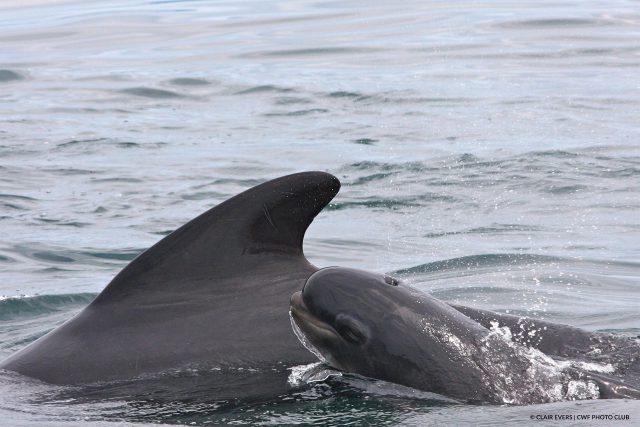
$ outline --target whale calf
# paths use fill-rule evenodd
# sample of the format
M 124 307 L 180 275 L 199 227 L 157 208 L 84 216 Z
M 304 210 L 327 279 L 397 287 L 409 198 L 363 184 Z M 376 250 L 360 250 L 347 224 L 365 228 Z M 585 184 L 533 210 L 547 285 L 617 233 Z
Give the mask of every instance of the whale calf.
M 192 366 L 216 369 L 262 368 L 266 371 L 285 371 L 288 366 L 311 362 L 316 360 L 299 342 L 291 329 L 288 311 L 289 296 L 303 285 L 308 276 L 317 270 L 304 256 L 302 246 L 305 231 L 314 218 L 339 190 L 341 183 L 332 175 L 321 172 L 305 172 L 274 179 L 250 189 L 220 204 L 171 233 L 127 265 L 89 305 L 69 321 L 12 355 L 0 364 L 1 368 L 54 384 L 81 384 L 128 379 L 147 374 Z M 226 383 L 221 378 L 217 385 Z
M 470 402 L 521 404 L 539 403 L 578 398 L 640 398 L 638 386 L 617 378 L 558 363 L 549 356 L 584 356 L 595 349 L 596 343 L 616 351 L 626 348 L 630 350 L 628 366 L 637 361 L 638 345 L 630 340 L 601 334 L 593 334 L 574 328 L 534 321 L 523 322 L 522 318 L 447 304 L 417 290 L 389 276 L 341 267 L 330 267 L 318 271 L 311 275 L 301 290 L 292 295 L 290 303 L 293 327 L 302 343 L 319 358 L 339 370 L 384 380 Z M 511 339 L 511 335 L 535 330 L 541 336 L 532 346 Z M 491 322 L 502 323 L 510 332 L 492 326 Z

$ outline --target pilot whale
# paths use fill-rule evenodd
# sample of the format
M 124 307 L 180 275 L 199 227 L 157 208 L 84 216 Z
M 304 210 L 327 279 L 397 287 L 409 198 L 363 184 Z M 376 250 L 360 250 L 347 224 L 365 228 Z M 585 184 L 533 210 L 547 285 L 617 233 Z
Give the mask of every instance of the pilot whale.
M 504 403 L 530 403 L 548 400 L 547 390 L 567 375 L 598 385 L 601 397 L 639 397 L 633 385 L 606 376 L 574 370 L 559 372 L 542 357 L 537 365 L 521 355 L 524 343 L 555 357 L 588 357 L 595 343 L 607 343 L 612 350 L 629 349 L 637 354 L 637 348 L 620 340 L 565 327 L 441 302 L 385 275 L 344 268 L 317 269 L 303 256 L 303 237 L 310 223 L 339 191 L 339 179 L 324 172 L 305 172 L 274 179 L 248 190 L 224 202 L 182 226 L 137 257 L 116 276 L 92 303 L 71 319 L 0 363 L 1 368 L 51 383 L 64 385 L 115 384 L 116 392 L 128 397 L 139 394 L 157 399 L 163 389 L 170 399 L 182 396 L 193 400 L 194 389 L 206 390 L 207 399 L 220 400 L 277 396 L 287 390 L 288 367 L 316 362 L 318 357 L 340 369 L 470 401 Z M 517 347 L 505 341 L 489 329 L 495 321 L 510 329 Z M 81 395 L 103 397 L 104 389 L 81 387 Z M 534 343 L 518 342 L 519 336 L 529 337 L 532 331 L 539 332 Z M 628 365 L 629 372 L 640 372 L 637 366 Z
M 302 246 L 304 234 L 313 219 L 338 192 L 341 183 L 332 175 L 321 172 L 305 172 L 281 177 L 254 187 L 220 204 L 184 225 L 141 254 L 122 270 L 91 303 L 72 319 L 14 354 L 0 364 L 0 368 L 12 371 L 53 384 L 81 384 L 128 379 L 143 375 L 191 366 L 218 369 L 262 368 L 284 370 L 289 366 L 311 362 L 316 359 L 299 343 L 290 326 L 288 302 L 290 294 L 301 288 L 308 276 L 317 270 L 304 256 Z
M 341 267 L 328 267 L 311 275 L 301 290 L 293 294 L 290 302 L 292 325 L 302 343 L 322 361 L 340 370 L 384 380 L 470 402 L 525 404 L 580 398 L 640 398 L 638 386 L 616 377 L 588 371 L 569 364 L 561 365 L 549 356 L 579 358 L 583 361 L 598 350 L 615 351 L 619 356 L 626 355 L 625 366 L 618 366 L 618 370 L 638 371 L 638 345 L 632 340 L 605 334 L 592 334 L 575 328 L 460 306 L 451 306 L 389 276 Z M 497 328 L 498 323 L 509 330 L 509 334 Z M 626 379 L 634 379 L 634 374 L 630 371 Z

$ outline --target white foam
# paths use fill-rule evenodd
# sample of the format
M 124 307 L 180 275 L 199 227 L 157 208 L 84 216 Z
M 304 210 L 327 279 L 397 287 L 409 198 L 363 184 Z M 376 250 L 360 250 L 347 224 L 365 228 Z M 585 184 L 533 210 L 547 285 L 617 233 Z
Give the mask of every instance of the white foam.
M 569 400 L 574 400 L 597 399 L 599 396 L 599 389 L 596 383 L 592 381 L 570 380 L 567 385 L 567 392 L 566 390 L 565 398 Z
M 598 399 L 600 392 L 597 384 L 593 381 L 571 378 L 566 370 L 568 368 L 577 368 L 585 370 L 603 372 L 614 372 L 614 367 L 610 364 L 604 365 L 579 361 L 556 361 L 549 356 L 534 348 L 520 345 L 511 341 L 512 336 L 510 330 L 506 327 L 500 327 L 497 322 L 492 322 L 491 330 L 485 341 L 489 345 L 490 340 L 501 339 L 513 351 L 514 355 L 525 360 L 530 365 L 527 370 L 528 384 L 516 384 L 516 388 L 532 390 L 543 401 L 551 402 L 565 400 Z M 532 403 L 530 402 L 520 402 L 517 395 L 513 395 L 506 386 L 503 390 L 503 399 L 505 403 Z M 509 386 L 509 381 L 502 381 Z M 503 376 L 498 371 L 498 377 Z
M 291 372 L 288 377 L 288 383 L 293 387 L 298 387 L 315 382 L 321 382 L 333 376 L 338 377 L 342 376 L 342 373 L 333 369 L 321 362 L 317 362 L 306 365 L 295 366 L 289 369 Z

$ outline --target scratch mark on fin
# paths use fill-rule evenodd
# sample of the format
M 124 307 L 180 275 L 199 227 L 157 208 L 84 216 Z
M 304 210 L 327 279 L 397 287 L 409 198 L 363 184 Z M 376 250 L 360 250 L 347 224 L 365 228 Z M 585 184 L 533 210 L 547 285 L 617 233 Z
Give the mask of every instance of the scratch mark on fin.
M 272 219 L 268 208 L 266 204 L 267 203 L 263 203 L 263 212 L 267 221 L 277 232 L 278 230 L 278 229 L 276 225 L 274 223 Z

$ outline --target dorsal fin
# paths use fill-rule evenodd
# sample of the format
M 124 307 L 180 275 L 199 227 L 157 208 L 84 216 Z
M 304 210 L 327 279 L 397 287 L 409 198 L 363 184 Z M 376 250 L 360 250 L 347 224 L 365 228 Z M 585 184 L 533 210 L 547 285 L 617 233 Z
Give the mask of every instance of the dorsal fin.
M 338 192 L 341 183 L 335 176 L 322 172 L 304 172 L 281 177 L 256 186 L 222 203 L 197 217 L 167 236 L 137 257 L 118 274 L 94 301 L 93 305 L 122 300 L 127 296 L 140 291 L 153 291 L 167 282 L 178 290 L 184 284 L 207 280 L 234 277 L 262 264 L 290 258 L 303 259 L 302 242 L 306 230 L 314 218 Z

